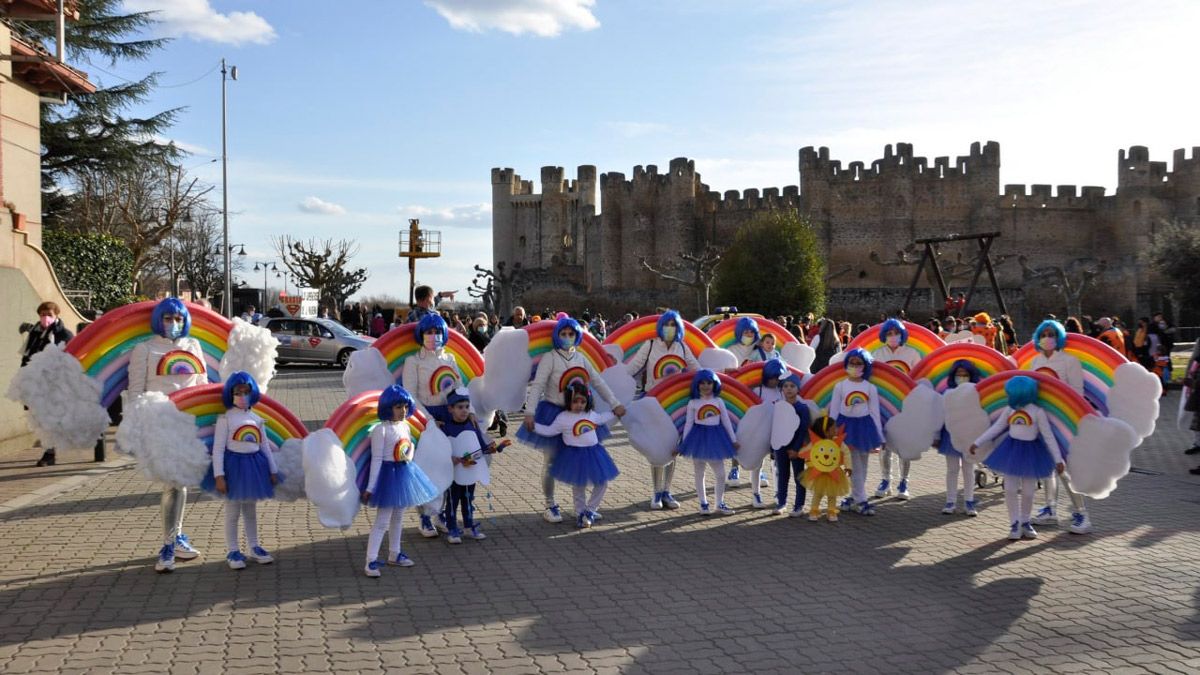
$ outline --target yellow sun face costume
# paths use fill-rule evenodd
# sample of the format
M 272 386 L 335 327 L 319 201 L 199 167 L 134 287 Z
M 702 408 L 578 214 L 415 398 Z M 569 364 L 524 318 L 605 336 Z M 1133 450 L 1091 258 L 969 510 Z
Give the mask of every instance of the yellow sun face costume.
M 823 498 L 827 499 L 827 512 L 830 520 L 835 520 L 839 511 L 837 507 L 838 499 L 850 492 L 850 481 L 844 465 L 847 452 L 844 443 L 845 433 L 840 427 L 836 439 L 822 439 L 810 430 L 810 444 L 799 456 L 805 460 L 805 468 L 801 478 L 801 483 L 813 496 L 810 515 L 813 520 L 821 514 L 820 504 Z

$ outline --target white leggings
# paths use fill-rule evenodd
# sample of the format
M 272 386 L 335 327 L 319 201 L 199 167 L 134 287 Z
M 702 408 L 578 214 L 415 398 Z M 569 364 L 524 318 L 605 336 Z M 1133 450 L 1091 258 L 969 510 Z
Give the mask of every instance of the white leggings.
M 368 540 L 368 546 L 366 558 L 368 562 L 377 560 L 384 536 L 390 530 L 389 549 L 393 557 L 401 552 L 401 540 L 403 508 L 387 507 L 381 507 L 376 510 L 376 516 L 371 529 Z
M 257 531 L 256 502 L 252 501 L 229 501 L 225 506 L 225 535 L 228 552 L 239 551 L 238 522 L 240 517 L 243 521 L 247 544 L 250 549 L 260 546 Z
M 594 485 L 590 497 L 585 494 L 586 486 L 572 485 L 572 493 L 575 512 L 577 516 L 585 513 L 598 511 L 599 506 L 607 488 L 607 483 Z
M 705 467 L 709 468 L 713 472 L 715 479 L 714 496 L 718 505 L 724 501 L 725 485 L 726 478 L 723 460 L 703 460 L 695 459 L 694 464 L 696 491 L 698 499 L 702 504 L 707 502 L 707 493 L 705 479 Z
M 852 474 L 851 477 L 851 497 L 854 503 L 861 503 L 867 501 L 866 487 L 869 455 L 871 453 L 855 450 L 850 450 Z
M 1030 521 L 1034 497 L 1036 490 L 1037 479 L 1032 477 L 1022 477 L 1005 475 L 1004 482 L 1005 499 L 1010 523 L 1025 523 Z
M 975 464 L 964 457 L 952 455 L 945 455 L 946 465 L 946 502 L 955 503 L 957 499 L 957 483 L 960 472 L 963 480 L 963 493 L 964 501 L 974 501 L 974 491 L 975 487 L 974 476 Z
M 893 456 L 899 456 L 893 451 L 885 448 L 879 454 L 879 459 L 883 480 L 891 481 L 893 476 L 892 465 Z M 912 462 L 910 460 L 900 459 L 901 480 L 907 481 L 909 477 Z
M 1057 510 L 1058 494 L 1060 484 L 1068 496 L 1075 514 L 1085 512 L 1085 504 L 1083 496 L 1073 490 L 1068 473 L 1058 474 L 1053 475 L 1043 480 L 1043 485 L 1045 504 Z

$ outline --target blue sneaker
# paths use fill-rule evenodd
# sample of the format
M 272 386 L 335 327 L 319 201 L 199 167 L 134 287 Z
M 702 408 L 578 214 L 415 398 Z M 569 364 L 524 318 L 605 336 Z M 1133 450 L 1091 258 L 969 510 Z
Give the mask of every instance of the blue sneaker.
M 740 471 L 738 466 L 734 466 L 730 471 L 727 477 L 727 481 L 731 483 L 735 483 L 740 481 Z
M 592 527 L 593 524 L 592 521 L 586 513 L 582 513 L 577 516 L 577 521 L 576 525 L 577 529 L 586 529 Z
M 174 545 L 175 547 L 175 558 L 178 560 L 191 560 L 199 556 L 200 552 L 191 545 L 189 539 L 186 534 L 180 534 L 175 539 Z
M 450 544 L 462 544 L 462 530 L 456 528 L 448 530 L 446 541 Z
M 601 513 L 597 511 L 589 511 L 588 514 L 590 518 L 594 523 L 599 521 L 603 519 L 603 517 Z
M 769 487 L 769 475 L 767 471 L 764 470 L 759 472 L 759 487 Z
M 972 500 L 970 501 L 965 501 L 964 505 L 965 507 L 964 512 L 966 516 L 972 517 L 976 517 L 978 514 L 976 507 L 976 501 Z
M 1057 514 L 1052 506 L 1047 505 L 1041 508 L 1038 512 L 1032 519 L 1032 524 L 1047 526 L 1057 526 L 1058 522 Z
M 713 511 L 711 510 L 709 502 L 700 502 L 699 511 L 700 515 L 705 516 L 712 515 Z
M 680 505 L 670 492 L 662 492 L 662 502 L 665 509 L 672 510 L 676 510 L 680 508 Z
M 365 575 L 372 578 L 377 578 L 381 576 L 380 568 L 381 564 L 376 560 L 367 561 L 364 571 Z
M 858 506 L 858 511 L 861 515 L 866 516 L 872 516 L 876 515 L 876 511 L 874 506 L 866 501 L 862 501 Z
M 1011 525 L 1010 530 L 1008 537 L 1009 540 L 1017 540 L 1021 539 L 1020 525 L 1017 521 L 1013 521 Z
M 1072 514 L 1072 521 L 1068 531 L 1072 534 L 1086 534 L 1090 532 L 1092 528 L 1090 520 L 1085 512 L 1076 512 Z
M 155 565 L 156 572 L 163 573 L 169 573 L 174 571 L 175 558 L 174 547 L 174 543 L 170 544 L 165 544 L 161 549 Z
M 230 569 L 237 570 L 244 569 L 246 566 L 246 557 L 239 551 L 232 551 L 227 554 L 226 558 Z
M 843 511 L 851 511 L 856 510 L 856 506 L 857 506 L 852 497 L 847 496 L 843 499 L 839 505 L 839 509 Z
M 259 564 L 271 564 L 275 559 L 264 549 L 260 546 L 256 546 L 251 548 L 251 557 Z
M 558 523 L 562 522 L 561 510 L 558 504 L 553 504 L 546 508 L 543 514 L 543 518 L 546 522 L 553 523 Z
M 436 538 L 438 535 L 438 531 L 433 525 L 431 517 L 426 515 L 421 515 L 420 520 L 419 531 L 422 536 L 426 538 Z
M 941 511 L 942 514 L 947 515 L 951 515 L 955 513 L 956 509 L 956 502 L 952 501 L 946 502 L 944 507 Z M 971 504 L 968 501 L 967 504 Z
M 766 508 L 766 504 L 763 500 L 761 494 L 753 494 L 752 497 L 752 507 L 756 509 L 761 509 Z
M 439 512 L 434 520 L 434 525 L 437 531 L 441 533 L 448 533 L 449 529 L 446 518 L 444 513 Z
M 482 532 L 479 525 L 475 524 L 468 528 L 469 536 L 473 539 L 478 540 L 482 540 L 487 538 L 486 534 Z
M 656 492 L 652 498 L 650 505 L 650 510 L 660 510 L 664 508 L 663 499 L 663 492 Z
M 412 567 L 415 563 L 407 555 L 400 551 L 395 558 L 389 558 L 387 562 L 388 565 L 405 567 Z
M 902 478 L 897 487 L 897 497 L 902 500 L 908 500 L 912 496 L 908 489 L 907 480 Z
M 1031 539 L 1037 539 L 1038 534 L 1030 522 L 1027 521 L 1021 524 L 1021 534 L 1022 538 Z
M 732 515 L 736 512 L 731 508 L 724 502 L 719 502 L 716 508 L 716 512 L 721 515 Z
M 874 494 L 875 498 L 884 498 L 891 494 L 890 486 L 890 482 L 887 478 L 880 481 L 880 482 Z

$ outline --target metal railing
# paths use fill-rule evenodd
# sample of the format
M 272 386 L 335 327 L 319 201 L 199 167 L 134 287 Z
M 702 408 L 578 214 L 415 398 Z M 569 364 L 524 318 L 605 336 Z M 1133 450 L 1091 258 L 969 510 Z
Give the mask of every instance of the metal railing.
M 93 291 L 87 290 L 64 290 L 63 293 L 65 298 L 71 302 L 75 307 L 88 310 L 92 310 L 93 295 Z

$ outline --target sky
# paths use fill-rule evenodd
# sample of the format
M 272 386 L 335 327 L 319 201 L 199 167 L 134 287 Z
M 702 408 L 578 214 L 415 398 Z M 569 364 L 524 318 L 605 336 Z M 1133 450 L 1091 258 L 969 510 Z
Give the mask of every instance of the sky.
M 227 82 L 230 241 L 245 246 L 248 262 L 277 260 L 271 237 L 354 239 L 360 250 L 354 261 L 371 272 L 360 294 L 407 298 L 408 267 L 398 256 L 398 234 L 411 217 L 442 233 L 443 257 L 417 264 L 417 283 L 461 292 L 471 284 L 474 264 L 491 264 L 491 168 L 510 167 L 536 184 L 543 165 L 563 166 L 570 177 L 582 163 L 629 175 L 635 165 L 667 165 L 673 157 L 691 157 L 706 184 L 718 191 L 798 185 L 797 152 L 803 146 L 828 146 L 833 159 L 866 162 L 882 157 L 885 143 L 910 142 L 919 156 L 966 155 L 973 141 L 1001 143 L 1001 183 L 1099 185 L 1115 191 L 1118 150 L 1134 145 L 1149 146 L 1152 159 L 1170 162 L 1174 148 L 1200 146 L 1193 32 L 1200 23 L 1200 3 L 1189 0 L 1008 0 L 883 0 L 851 2 L 787 0 L 405 0 L 357 3 L 299 0 L 124 0 L 125 9 L 157 12 L 154 34 L 172 40 L 145 62 L 75 63 L 103 87 L 159 71 L 161 86 L 139 112 L 184 108 L 167 138 L 193 153 L 183 165 L 221 190 L 220 59 L 238 67 L 238 81 Z M 248 271 L 250 285 L 261 285 L 263 277 Z

